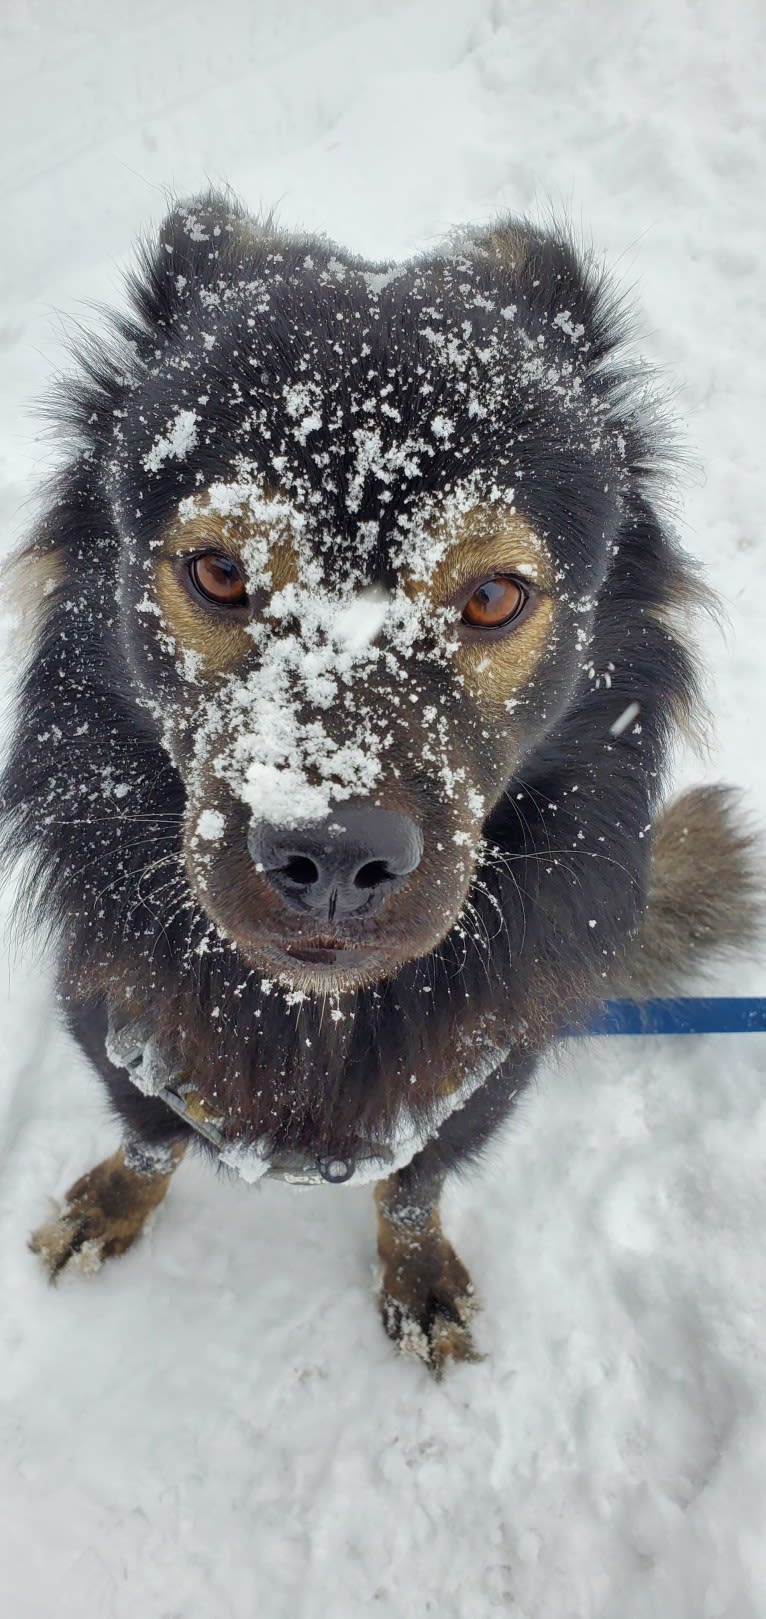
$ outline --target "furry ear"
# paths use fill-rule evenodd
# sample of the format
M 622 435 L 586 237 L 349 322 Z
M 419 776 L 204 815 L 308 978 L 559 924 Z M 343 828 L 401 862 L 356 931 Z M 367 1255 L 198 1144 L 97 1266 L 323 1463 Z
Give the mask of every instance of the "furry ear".
M 155 240 L 144 243 L 140 249 L 138 267 L 129 275 L 128 284 L 133 302 L 144 324 L 152 330 L 168 330 L 178 316 L 199 294 L 199 288 L 227 279 L 252 244 L 257 228 L 237 199 L 230 194 L 211 190 L 195 198 L 176 202 L 164 221 Z
M 510 217 L 497 221 L 475 238 L 475 249 L 486 255 L 512 281 L 516 294 L 522 296 L 533 317 L 547 324 L 567 322 L 562 331 L 570 336 L 579 327 L 583 328 L 589 364 L 600 359 L 622 342 L 625 335 L 625 322 L 620 303 L 592 251 L 578 246 L 567 229 L 552 219 L 549 231 L 542 231 L 524 220 Z

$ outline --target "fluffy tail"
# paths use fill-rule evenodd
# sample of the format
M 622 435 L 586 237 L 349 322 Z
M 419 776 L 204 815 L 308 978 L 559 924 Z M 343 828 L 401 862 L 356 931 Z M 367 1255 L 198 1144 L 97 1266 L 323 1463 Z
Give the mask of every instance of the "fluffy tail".
M 709 785 L 689 791 L 662 811 L 653 832 L 651 873 L 646 915 L 621 965 L 609 978 L 609 994 L 643 997 L 676 993 L 691 975 L 707 968 L 721 955 L 747 952 L 763 934 L 765 897 L 762 853 L 757 836 L 746 827 L 734 790 Z

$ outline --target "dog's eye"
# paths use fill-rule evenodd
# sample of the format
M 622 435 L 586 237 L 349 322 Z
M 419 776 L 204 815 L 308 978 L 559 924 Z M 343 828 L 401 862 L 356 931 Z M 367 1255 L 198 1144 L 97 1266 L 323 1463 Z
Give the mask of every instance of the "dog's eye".
M 235 561 L 224 553 L 210 552 L 191 558 L 188 565 L 189 576 L 196 591 L 207 600 L 224 607 L 240 607 L 247 603 L 247 588 L 241 572 Z
M 496 575 L 484 581 L 473 593 L 463 609 L 462 622 L 475 628 L 492 629 L 506 626 L 520 615 L 528 599 L 528 593 L 518 581 L 511 577 Z

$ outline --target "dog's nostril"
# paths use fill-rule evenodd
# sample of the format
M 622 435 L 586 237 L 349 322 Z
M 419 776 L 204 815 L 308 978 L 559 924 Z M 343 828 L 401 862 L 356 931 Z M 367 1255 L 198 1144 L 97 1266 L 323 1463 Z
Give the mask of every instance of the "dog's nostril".
M 310 858 L 298 855 L 294 855 L 289 857 L 283 866 L 279 868 L 289 881 L 302 886 L 307 886 L 318 882 L 320 873 L 317 864 Z
M 316 916 L 326 921 L 338 917 L 373 917 L 390 895 L 398 890 L 418 867 L 423 851 L 423 837 L 417 825 L 403 811 L 388 811 L 376 805 L 345 804 L 329 813 L 325 820 L 291 829 L 256 820 L 248 833 L 248 849 L 260 873 L 289 908 L 303 916 Z
M 372 889 L 379 886 L 383 883 L 393 880 L 394 874 L 390 871 L 386 862 L 378 860 L 369 862 L 362 866 L 354 877 L 354 886 L 363 889 Z

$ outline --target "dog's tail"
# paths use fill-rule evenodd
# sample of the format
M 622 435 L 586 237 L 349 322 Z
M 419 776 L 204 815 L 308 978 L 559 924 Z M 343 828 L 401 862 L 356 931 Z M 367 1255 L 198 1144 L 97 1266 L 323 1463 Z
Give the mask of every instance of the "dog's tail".
M 766 905 L 763 859 L 757 836 L 747 825 L 734 790 L 719 785 L 692 789 L 663 810 L 653 830 L 649 891 L 645 917 L 620 966 L 609 977 L 609 994 L 642 997 L 672 994 L 681 989 L 687 978 L 712 964 L 718 956 L 749 951 L 763 934 Z

